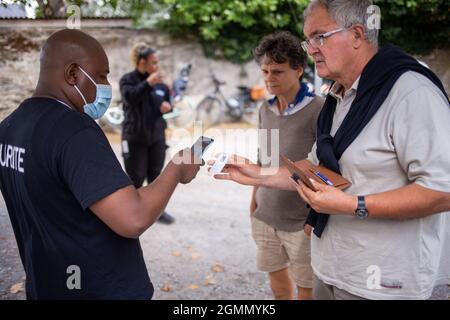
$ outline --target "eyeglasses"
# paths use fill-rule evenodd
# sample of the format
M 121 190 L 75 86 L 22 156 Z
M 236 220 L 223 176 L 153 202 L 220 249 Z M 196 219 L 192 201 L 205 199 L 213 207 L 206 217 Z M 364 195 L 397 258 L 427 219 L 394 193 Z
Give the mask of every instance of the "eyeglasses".
M 316 35 L 310 39 L 308 40 L 302 41 L 301 45 L 304 51 L 308 52 L 309 47 L 311 46 L 314 48 L 316 48 L 323 45 L 325 39 L 335 34 L 346 30 L 350 28 L 339 28 L 322 34 Z

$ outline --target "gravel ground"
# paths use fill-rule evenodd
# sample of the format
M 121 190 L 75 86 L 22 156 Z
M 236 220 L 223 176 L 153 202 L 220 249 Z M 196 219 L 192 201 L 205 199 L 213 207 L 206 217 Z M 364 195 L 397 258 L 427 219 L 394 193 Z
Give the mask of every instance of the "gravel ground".
M 0 194 L 0 271 L 0 299 L 24 299 L 24 292 L 18 288 L 18 293 L 11 293 L 10 290 L 16 283 L 20 287 L 25 278 L 25 274 L 21 263 L 16 243 L 5 204 L 4 203 L 3 198 Z

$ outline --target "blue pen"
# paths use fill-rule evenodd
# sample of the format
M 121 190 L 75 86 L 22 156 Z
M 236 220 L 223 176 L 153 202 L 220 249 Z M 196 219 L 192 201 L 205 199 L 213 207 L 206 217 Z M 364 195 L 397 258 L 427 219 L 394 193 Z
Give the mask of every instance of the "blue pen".
M 331 186 L 334 186 L 334 184 L 323 175 L 319 172 L 317 172 L 319 171 L 315 172 L 316 176 L 317 176 L 326 183 Z

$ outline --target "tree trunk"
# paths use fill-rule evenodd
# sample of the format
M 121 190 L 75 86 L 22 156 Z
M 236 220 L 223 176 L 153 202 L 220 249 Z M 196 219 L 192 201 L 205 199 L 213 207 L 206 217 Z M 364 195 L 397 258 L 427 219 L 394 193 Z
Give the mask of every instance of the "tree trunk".
M 65 6 L 64 0 L 37 0 L 38 5 L 40 10 L 43 15 L 44 18 L 62 18 L 66 17 Z

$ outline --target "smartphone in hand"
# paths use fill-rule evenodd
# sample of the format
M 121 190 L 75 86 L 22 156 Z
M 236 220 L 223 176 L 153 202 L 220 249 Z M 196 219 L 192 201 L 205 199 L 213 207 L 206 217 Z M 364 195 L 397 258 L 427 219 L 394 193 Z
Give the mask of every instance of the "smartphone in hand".
M 201 159 L 204 154 L 214 141 L 214 139 L 208 137 L 202 136 L 200 136 L 191 148 L 195 157 L 198 157 L 196 158 Z

